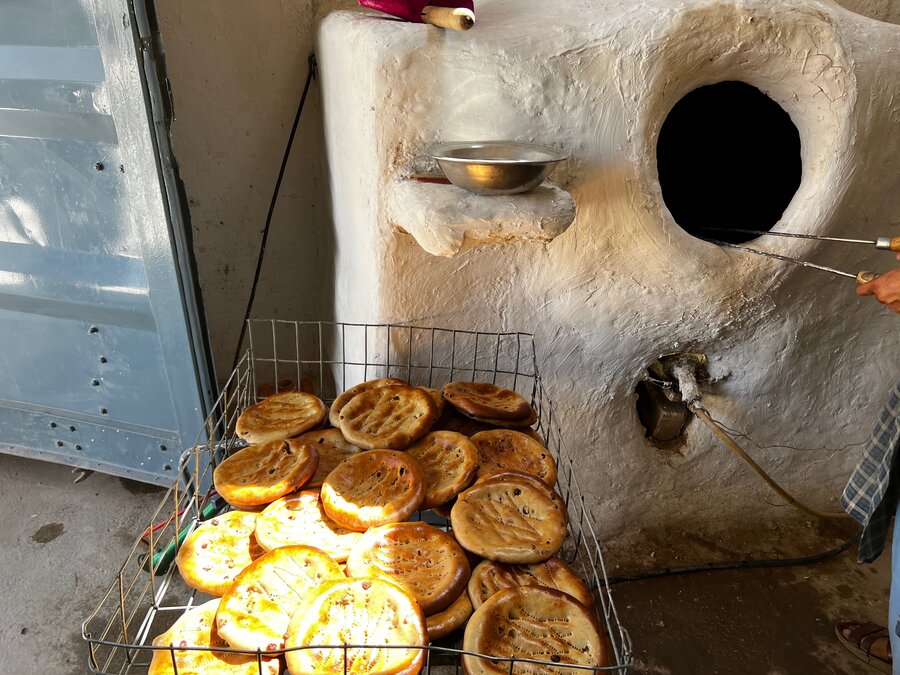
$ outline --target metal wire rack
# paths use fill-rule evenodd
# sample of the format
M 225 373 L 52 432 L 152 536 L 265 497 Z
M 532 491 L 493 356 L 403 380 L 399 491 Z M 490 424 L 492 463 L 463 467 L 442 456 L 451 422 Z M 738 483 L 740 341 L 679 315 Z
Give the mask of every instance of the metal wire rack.
M 171 626 L 183 613 L 210 598 L 184 584 L 172 563 L 178 547 L 197 524 L 219 512 L 224 505 L 212 486 L 212 471 L 223 458 L 246 444 L 235 435 L 235 423 L 242 410 L 269 392 L 292 386 L 316 393 L 327 404 L 348 387 L 375 377 L 399 377 L 415 385 L 438 388 L 453 380 L 487 381 L 515 390 L 530 399 L 538 414 L 536 428 L 558 464 L 557 490 L 567 504 L 569 515 L 568 537 L 559 555 L 579 573 L 594 595 L 597 615 L 608 636 L 613 665 L 601 668 L 543 663 L 535 672 L 603 672 L 625 675 L 633 662 L 631 641 L 620 621 L 607 582 L 607 570 L 600 545 L 550 401 L 539 374 L 533 336 L 525 333 L 498 333 L 413 326 L 267 320 L 249 320 L 247 327 L 248 348 L 227 380 L 193 448 L 182 454 L 178 480 L 169 490 L 128 553 L 126 559 L 97 606 L 82 625 L 91 673 L 138 673 L 147 671 L 155 650 L 169 651 L 175 664 L 173 648 L 152 646 L 153 639 Z M 458 634 L 419 649 L 427 650 L 423 673 L 463 673 L 461 640 Z M 518 672 L 516 664 L 538 666 L 532 660 L 489 657 L 510 673 Z M 449 522 L 430 512 L 417 513 L 418 518 L 449 527 Z M 262 657 L 273 653 L 243 652 L 254 656 L 262 673 Z M 240 651 L 216 648 L 216 652 Z

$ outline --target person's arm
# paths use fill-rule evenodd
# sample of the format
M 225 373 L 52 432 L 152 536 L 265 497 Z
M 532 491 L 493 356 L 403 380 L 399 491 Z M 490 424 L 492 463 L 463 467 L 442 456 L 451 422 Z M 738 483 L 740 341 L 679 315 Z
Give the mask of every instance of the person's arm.
M 870 282 L 858 285 L 856 291 L 859 296 L 874 295 L 877 300 L 896 312 L 900 314 L 900 266 L 878 277 L 874 280 Z M 900 253 L 896 258 L 900 261 Z

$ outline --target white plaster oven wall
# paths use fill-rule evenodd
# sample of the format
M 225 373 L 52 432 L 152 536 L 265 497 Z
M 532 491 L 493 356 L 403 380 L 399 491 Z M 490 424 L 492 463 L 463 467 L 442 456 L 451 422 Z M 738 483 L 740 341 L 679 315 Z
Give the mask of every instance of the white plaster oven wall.
M 335 315 L 341 320 L 416 321 L 452 327 L 536 331 L 546 378 L 595 517 L 607 533 L 629 526 L 793 518 L 699 423 L 690 424 L 680 454 L 664 453 L 645 442 L 636 414 L 634 389 L 649 362 L 663 353 L 685 350 L 706 352 L 720 381 L 704 398 L 713 415 L 767 446 L 779 444 L 812 450 L 749 450 L 799 497 L 831 510 L 860 449 L 829 451 L 866 438 L 889 388 L 898 376 L 899 320 L 870 299 L 856 299 L 852 281 L 726 250 L 695 239 L 676 226 L 661 200 L 654 160 L 655 137 L 669 107 L 695 86 L 730 79 L 743 79 L 768 93 L 788 111 L 801 133 L 804 181 L 779 226 L 789 231 L 874 237 L 894 233 L 900 223 L 900 27 L 867 19 L 827 2 L 591 1 L 480 0 L 477 26 L 467 35 L 385 20 L 358 12 L 337 12 L 323 19 L 318 36 L 335 233 Z M 430 257 L 411 237 L 394 229 L 385 209 L 392 186 L 422 161 L 428 147 L 437 141 L 509 138 L 566 147 L 573 156 L 551 178 L 576 196 L 578 214 L 573 226 L 550 244 L 508 243 L 465 250 L 453 258 Z M 768 244 L 787 254 L 847 269 L 887 269 L 896 262 L 887 253 L 788 239 Z
M 849 10 L 867 17 L 881 21 L 900 24 L 900 1 L 896 0 L 839 0 L 838 4 Z

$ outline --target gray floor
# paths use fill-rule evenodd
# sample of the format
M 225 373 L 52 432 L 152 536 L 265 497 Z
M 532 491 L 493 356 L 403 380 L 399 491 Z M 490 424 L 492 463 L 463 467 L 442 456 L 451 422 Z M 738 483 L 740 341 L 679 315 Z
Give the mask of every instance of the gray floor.
M 873 566 L 857 566 L 852 554 L 844 554 L 819 565 L 772 570 L 750 570 L 704 573 L 616 585 L 614 592 L 623 623 L 631 632 L 637 657 L 635 672 L 661 674 L 819 675 L 836 673 L 852 675 L 873 672 L 843 649 L 833 637 L 833 623 L 844 616 L 879 619 L 886 613 L 890 566 L 886 555 Z M 87 650 L 81 638 L 80 624 L 100 600 L 161 496 L 157 490 L 95 473 L 77 486 L 68 468 L 0 454 L 0 490 L 5 508 L 0 524 L 0 595 L 6 609 L 0 628 L 0 672 L 26 675 L 32 673 L 87 673 Z M 846 533 L 845 527 L 797 525 L 741 532 L 666 535 L 639 531 L 610 545 L 611 574 L 696 561 L 743 557 L 749 549 L 762 556 L 806 553 L 833 545 Z M 629 556 L 628 569 L 616 568 L 616 547 L 626 545 L 647 555 Z

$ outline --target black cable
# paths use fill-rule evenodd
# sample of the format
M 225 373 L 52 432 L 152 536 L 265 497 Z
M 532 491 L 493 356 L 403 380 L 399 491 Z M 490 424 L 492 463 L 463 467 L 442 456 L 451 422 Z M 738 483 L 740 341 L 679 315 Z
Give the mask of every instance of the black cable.
M 745 560 L 725 562 L 702 563 L 697 565 L 673 568 L 666 568 L 630 574 L 608 577 L 607 587 L 621 583 L 668 576 L 698 572 L 734 569 L 773 568 L 815 564 L 836 556 L 850 548 L 860 537 L 861 529 L 851 537 L 838 546 L 823 552 L 807 556 L 792 558 L 753 560 Z
M 296 132 L 311 84 L 316 75 L 317 67 L 316 57 L 313 53 L 308 60 L 309 70 L 284 153 L 268 211 L 261 241 L 256 268 L 246 308 L 242 322 L 240 335 L 236 345 L 232 367 L 232 371 L 236 368 L 240 354 L 241 347 L 247 330 L 247 324 L 255 297 L 263 263 L 272 219 L 280 189 Z

